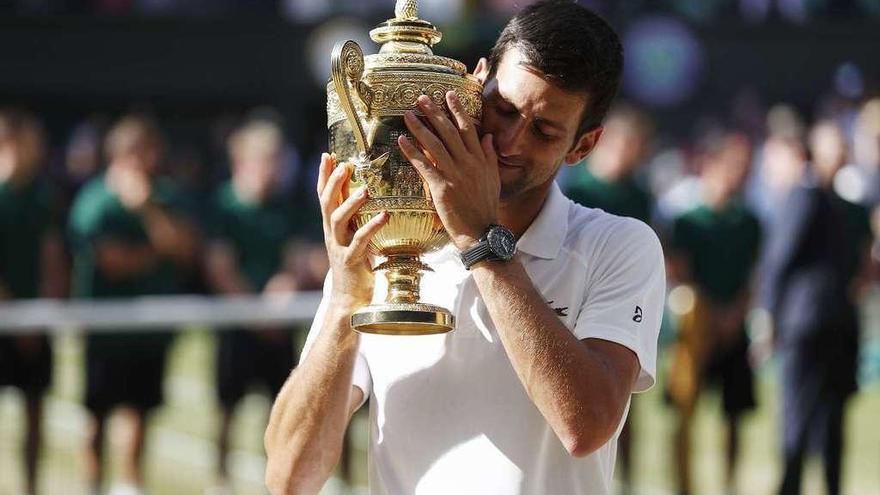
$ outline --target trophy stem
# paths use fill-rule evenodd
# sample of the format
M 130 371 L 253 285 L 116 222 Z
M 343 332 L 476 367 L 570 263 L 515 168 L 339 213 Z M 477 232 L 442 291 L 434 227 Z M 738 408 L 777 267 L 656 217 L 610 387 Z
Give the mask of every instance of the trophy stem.
M 430 270 L 429 266 L 422 264 L 417 256 L 391 256 L 388 261 L 380 265 L 377 269 L 385 269 L 388 283 L 388 292 L 386 298 L 386 303 L 407 303 L 412 304 L 417 303 L 420 295 L 419 288 L 422 270 Z
M 441 307 L 419 302 L 419 287 L 422 271 L 433 271 L 429 266 L 421 262 L 418 256 L 412 255 L 390 255 L 388 260 L 376 267 L 374 271 L 385 270 L 388 283 L 388 290 L 385 302 L 381 304 L 375 304 L 362 308 L 352 315 L 351 320 L 352 327 L 358 332 L 388 335 L 424 335 L 450 332 L 454 327 L 454 318 L 449 311 Z

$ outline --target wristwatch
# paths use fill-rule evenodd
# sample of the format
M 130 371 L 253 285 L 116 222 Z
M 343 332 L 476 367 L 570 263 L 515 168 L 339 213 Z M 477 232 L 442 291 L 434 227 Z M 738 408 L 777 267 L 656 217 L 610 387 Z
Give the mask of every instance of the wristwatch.
M 508 261 L 513 258 L 516 251 L 516 239 L 512 232 L 508 229 L 500 225 L 493 224 L 488 227 L 486 231 L 476 244 L 462 251 L 460 254 L 461 261 L 468 270 L 477 263 L 488 260 L 497 261 Z

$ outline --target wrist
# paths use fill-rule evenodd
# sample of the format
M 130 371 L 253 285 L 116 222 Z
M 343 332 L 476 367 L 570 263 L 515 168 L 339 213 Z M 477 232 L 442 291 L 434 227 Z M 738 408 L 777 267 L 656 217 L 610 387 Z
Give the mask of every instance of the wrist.
M 468 235 L 459 235 L 455 236 L 451 236 L 450 238 L 452 242 L 456 249 L 460 251 L 467 249 L 473 246 L 478 242 L 479 242 L 480 236 Z
M 505 227 L 497 224 L 491 224 L 479 238 L 468 247 L 460 250 L 459 255 L 462 264 L 468 269 L 486 261 L 508 261 L 512 259 L 516 251 L 516 239 L 513 233 Z
M 351 315 L 359 309 L 370 304 L 371 299 L 366 297 L 349 294 L 332 294 L 328 301 L 328 309 L 336 316 L 350 318 Z
M 491 225 L 497 224 L 497 221 L 492 220 L 487 222 L 476 229 L 472 229 L 467 232 L 458 233 L 449 236 L 454 246 L 460 251 L 470 248 L 477 244 L 485 235 Z
M 334 306 L 334 302 L 331 298 L 327 312 L 324 316 L 322 331 L 325 334 L 335 342 L 334 346 L 340 350 L 349 345 L 355 345 L 358 341 L 358 333 L 354 331 L 351 325 L 351 311 L 346 308 Z

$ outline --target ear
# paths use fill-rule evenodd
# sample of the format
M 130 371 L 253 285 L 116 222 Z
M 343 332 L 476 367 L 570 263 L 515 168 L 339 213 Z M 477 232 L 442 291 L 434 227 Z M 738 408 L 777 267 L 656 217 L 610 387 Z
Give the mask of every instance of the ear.
M 594 149 L 600 138 L 604 130 L 603 126 L 597 128 L 582 134 L 576 141 L 565 157 L 565 163 L 571 166 L 579 163 Z
M 481 57 L 478 62 L 474 70 L 473 74 L 479 81 L 480 79 L 481 84 L 485 84 L 488 77 L 489 71 L 489 65 L 487 60 L 485 57 Z

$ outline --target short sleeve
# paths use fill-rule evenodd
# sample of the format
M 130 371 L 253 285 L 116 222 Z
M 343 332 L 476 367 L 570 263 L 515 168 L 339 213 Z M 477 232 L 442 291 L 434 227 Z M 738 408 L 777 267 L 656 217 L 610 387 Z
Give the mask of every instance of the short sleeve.
M 98 196 L 95 183 L 91 183 L 86 185 L 76 198 L 72 207 L 68 226 L 71 239 L 75 245 L 82 247 L 85 243 L 92 241 L 106 230 L 106 210 Z
M 332 286 L 331 275 L 329 272 L 325 279 L 322 298 L 303 347 L 299 361 L 300 363 L 304 362 L 320 331 L 323 324 L 329 303 L 329 298 Z M 364 396 L 363 402 L 370 395 L 372 388 L 372 382 L 371 375 L 366 357 L 362 354 L 362 348 L 359 347 L 354 365 L 352 381 L 353 385 L 361 389 Z
M 658 336 L 665 302 L 665 268 L 662 249 L 655 233 L 645 224 L 637 220 L 623 219 L 618 227 L 613 229 L 592 271 L 588 289 L 575 324 L 574 334 L 580 339 L 595 338 L 613 342 L 628 348 L 636 354 L 641 368 L 633 392 L 647 391 L 656 382 L 656 360 Z

